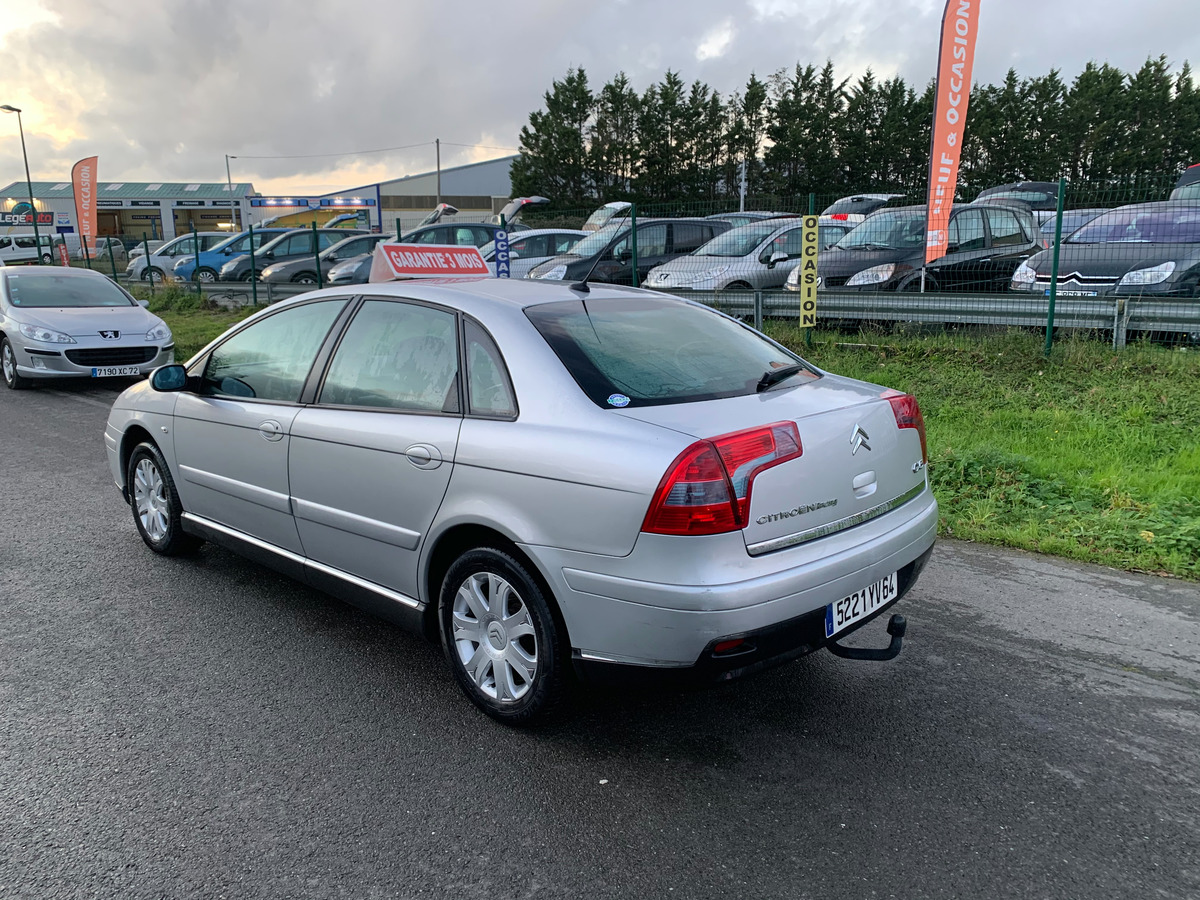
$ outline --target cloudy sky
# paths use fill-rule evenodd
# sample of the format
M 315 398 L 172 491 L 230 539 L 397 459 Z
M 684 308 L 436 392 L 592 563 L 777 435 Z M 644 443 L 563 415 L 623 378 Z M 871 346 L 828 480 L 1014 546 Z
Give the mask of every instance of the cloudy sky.
M 752 71 L 763 77 L 783 67 L 832 59 L 843 78 L 871 68 L 881 77 L 898 73 L 920 86 L 934 73 L 940 0 L 508 0 L 502 3 L 446 0 L 0 0 L 0 102 L 21 107 L 34 179 L 65 180 L 75 159 L 96 153 L 102 180 L 223 181 L 225 154 L 234 154 L 233 177 L 268 193 L 325 191 L 433 169 L 435 137 L 443 140 L 442 166 L 506 155 L 552 80 L 581 65 L 596 88 L 622 69 L 640 91 L 672 67 L 688 82 L 699 78 L 724 94 L 739 89 Z M 1148 56 L 1165 54 L 1175 69 L 1187 58 L 1200 68 L 1200 32 L 1179 0 L 983 0 L 975 80 L 998 81 L 1010 65 L 1022 74 L 1042 74 L 1056 66 L 1070 79 L 1091 59 L 1135 70 Z M 15 117 L 0 115 L 0 184 L 23 178 Z M 339 154 L 314 158 L 252 159 L 313 154 Z M 381 153 L 351 152 L 396 147 L 409 148 Z

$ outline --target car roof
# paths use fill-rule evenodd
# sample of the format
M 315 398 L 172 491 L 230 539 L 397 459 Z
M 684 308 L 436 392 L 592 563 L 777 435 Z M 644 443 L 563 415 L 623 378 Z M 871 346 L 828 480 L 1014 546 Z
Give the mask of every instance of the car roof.
M 50 265 L 52 266 L 11 266 L 6 274 L 21 274 L 22 276 L 47 277 L 51 276 L 89 278 L 100 278 L 111 281 L 109 276 L 99 271 L 83 267 Z

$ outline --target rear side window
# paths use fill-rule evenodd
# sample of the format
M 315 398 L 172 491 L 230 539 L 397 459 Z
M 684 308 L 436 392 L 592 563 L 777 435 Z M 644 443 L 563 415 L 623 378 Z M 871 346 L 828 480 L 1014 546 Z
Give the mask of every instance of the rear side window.
M 758 382 L 767 371 L 802 362 L 798 358 L 739 323 L 707 309 L 678 300 L 650 298 L 623 298 L 580 301 L 570 300 L 529 307 L 525 313 L 587 396 L 602 409 L 672 404 L 754 394 Z M 793 384 L 818 375 L 808 370 L 785 384 Z
M 512 387 L 503 361 L 493 339 L 476 323 L 468 318 L 465 325 L 469 414 L 476 416 L 510 418 L 516 415 L 516 405 Z
M 993 246 L 1017 245 L 1027 243 L 1016 215 L 1007 210 L 994 208 L 988 210 L 988 217 L 992 235 Z
M 712 235 L 711 230 L 697 224 L 683 223 L 674 223 L 673 228 L 673 253 L 691 253 L 709 240 Z

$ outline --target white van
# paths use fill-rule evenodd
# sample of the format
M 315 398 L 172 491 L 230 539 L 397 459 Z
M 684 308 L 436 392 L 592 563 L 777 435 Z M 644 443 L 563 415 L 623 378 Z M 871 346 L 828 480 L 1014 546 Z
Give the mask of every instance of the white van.
M 0 236 L 0 261 L 10 265 L 15 263 L 36 262 L 38 258 L 34 235 L 30 234 L 12 234 Z M 46 233 L 40 234 L 41 256 L 43 262 L 48 263 L 53 261 L 53 245 L 54 235 Z

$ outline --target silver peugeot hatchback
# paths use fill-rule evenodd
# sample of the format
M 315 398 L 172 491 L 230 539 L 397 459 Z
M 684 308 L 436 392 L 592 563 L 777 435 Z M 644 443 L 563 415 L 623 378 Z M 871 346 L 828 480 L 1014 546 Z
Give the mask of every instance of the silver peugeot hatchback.
M 109 462 L 145 543 L 157 553 L 178 554 L 207 539 L 438 639 L 463 691 L 489 715 L 506 722 L 528 722 L 556 706 L 572 678 L 665 674 L 720 681 L 826 647 L 843 656 L 884 660 L 898 653 L 905 623 L 892 615 L 887 649 L 846 648 L 838 641 L 892 606 L 913 585 L 935 542 L 937 507 L 927 482 L 924 422 L 912 396 L 821 371 L 742 323 L 690 301 L 632 288 L 486 279 L 399 282 L 313 292 L 270 307 L 231 329 L 184 365 L 165 366 L 115 400 L 105 434 Z

